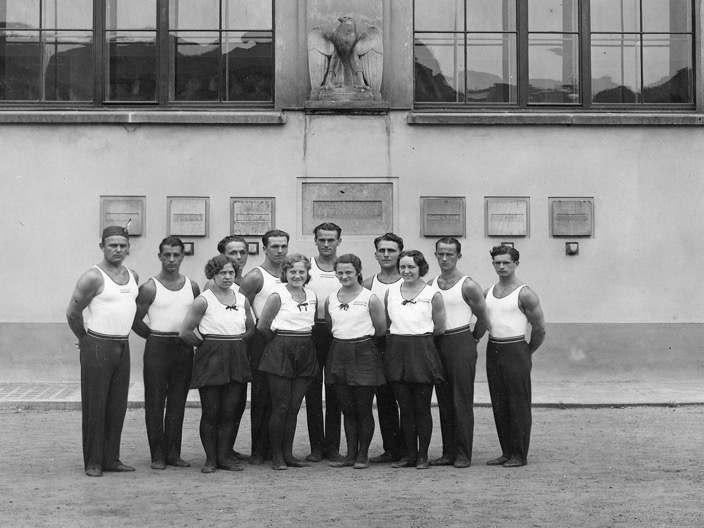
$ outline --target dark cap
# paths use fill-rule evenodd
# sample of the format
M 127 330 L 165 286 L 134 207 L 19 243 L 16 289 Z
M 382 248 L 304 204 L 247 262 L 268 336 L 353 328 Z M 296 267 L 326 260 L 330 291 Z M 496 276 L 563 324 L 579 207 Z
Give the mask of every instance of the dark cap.
M 102 241 L 105 241 L 106 238 L 113 236 L 122 236 L 129 239 L 129 234 L 127 229 L 121 226 L 111 225 L 113 226 L 108 226 L 103 230 L 102 235 Z

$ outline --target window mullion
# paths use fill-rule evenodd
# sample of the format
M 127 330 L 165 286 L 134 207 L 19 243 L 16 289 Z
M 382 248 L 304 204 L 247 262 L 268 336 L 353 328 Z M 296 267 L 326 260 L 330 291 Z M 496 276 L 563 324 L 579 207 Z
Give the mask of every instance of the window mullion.
M 109 65 L 105 52 L 105 34 L 106 2 L 109 0 L 94 0 L 93 25 L 93 55 L 94 77 L 94 105 L 100 107 L 104 103 L 107 72 Z
M 590 2 L 587 0 L 580 0 L 579 4 L 580 14 L 579 22 L 580 42 L 580 66 L 579 70 L 580 74 L 580 86 L 582 105 L 585 108 L 591 108 L 592 104 L 591 71 L 591 35 L 590 12 Z
M 518 106 L 526 109 L 529 95 L 528 85 L 529 83 L 528 58 L 528 1 L 518 1 L 517 19 L 518 40 L 517 44 L 518 62 Z
M 157 70 L 156 74 L 157 86 L 157 104 L 162 105 L 167 104 L 169 99 L 169 73 L 170 69 L 169 52 L 169 0 L 157 0 Z

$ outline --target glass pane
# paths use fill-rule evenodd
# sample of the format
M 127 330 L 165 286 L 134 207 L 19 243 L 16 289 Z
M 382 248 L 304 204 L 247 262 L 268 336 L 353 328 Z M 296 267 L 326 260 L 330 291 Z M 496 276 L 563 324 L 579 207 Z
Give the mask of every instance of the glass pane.
M 416 0 L 414 4 L 415 8 L 415 31 L 464 31 L 464 0 Z
M 638 35 L 592 35 L 591 61 L 592 85 L 592 99 L 594 103 L 637 103 L 641 101 L 641 54 L 640 39 Z
M 529 103 L 579 103 L 579 80 L 578 76 L 579 68 L 579 41 L 577 36 L 549 35 L 529 35 Z
M 0 100 L 40 100 L 40 63 L 39 36 L 38 32 L 21 31 L 0 31 Z
M 635 32 L 640 31 L 640 0 L 591 0 L 590 8 L 591 26 L 592 32 L 610 32 L 614 33 L 621 32 Z
M 171 0 L 169 5 L 170 29 L 177 30 L 216 30 L 220 29 L 219 8 L 219 0 Z
M 415 79 L 415 100 L 419 102 L 464 102 L 464 40 L 462 35 L 426 34 L 415 39 L 415 65 L 414 69 Z
M 156 29 L 157 0 L 106 0 L 106 28 L 126 30 L 133 29 Z
M 112 101 L 155 101 L 156 87 L 156 32 L 112 32 L 107 34 L 108 54 L 107 86 L 108 90 L 107 100 Z
M 225 83 L 223 100 L 231 101 L 273 101 L 273 37 L 271 32 L 231 32 L 223 34 L 224 69 L 222 77 Z
M 92 34 L 87 32 L 75 33 L 59 32 L 61 33 L 46 33 L 43 44 L 45 65 L 45 100 L 52 101 L 91 101 L 93 97 L 93 87 Z
M 467 45 L 467 102 L 517 103 L 517 62 L 516 39 L 514 35 L 488 35 L 469 38 Z
M 490 31 L 494 32 L 501 31 L 515 31 L 516 25 L 516 0 L 470 0 L 467 6 L 467 31 Z
M 570 32 L 576 32 L 578 29 L 578 0 L 528 0 L 528 5 L 529 31 Z
M 273 17 L 272 4 L 271 0 L 223 0 L 222 4 L 223 14 L 222 18 L 224 26 L 223 29 L 236 30 L 254 29 L 259 30 L 271 30 L 273 27 Z
M 93 0 L 44 0 L 43 5 L 43 27 L 51 29 L 93 29 Z
M 692 13 L 691 0 L 643 0 L 643 31 L 648 32 L 687 32 L 691 31 L 692 23 Z
M 682 35 L 652 35 L 643 37 L 643 97 L 644 103 L 693 103 L 692 48 L 693 44 L 690 36 Z
M 39 28 L 40 0 L 3 0 L 0 4 L 0 27 L 8 28 Z
M 219 101 L 219 45 L 217 32 L 210 33 L 174 33 L 171 38 L 173 49 L 172 54 L 174 78 L 171 98 L 178 101 Z

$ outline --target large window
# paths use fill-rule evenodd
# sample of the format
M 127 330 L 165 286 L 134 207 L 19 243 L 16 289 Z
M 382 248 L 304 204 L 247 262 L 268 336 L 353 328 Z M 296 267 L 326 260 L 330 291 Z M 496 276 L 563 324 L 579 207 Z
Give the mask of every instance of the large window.
M 273 105 L 273 15 L 272 0 L 0 0 L 0 102 L 10 104 L 44 103 L 48 105 L 94 106 L 111 105 Z
M 481 108 L 543 108 L 556 107 L 597 109 L 694 108 L 694 44 L 692 0 L 415 0 L 415 99 L 417 107 L 430 106 Z

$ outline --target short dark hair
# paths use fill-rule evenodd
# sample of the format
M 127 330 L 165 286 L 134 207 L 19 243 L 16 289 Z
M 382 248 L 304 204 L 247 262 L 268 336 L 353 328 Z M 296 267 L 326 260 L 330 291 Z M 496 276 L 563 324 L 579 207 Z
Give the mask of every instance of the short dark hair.
M 262 237 L 262 241 L 263 247 L 268 247 L 268 243 L 270 238 L 275 237 L 285 237 L 288 243 L 290 238 L 289 234 L 284 231 L 280 230 L 270 230 L 265 233 Z
M 237 265 L 224 255 L 218 254 L 207 262 L 204 269 L 206 278 L 210 280 L 214 278 L 224 267 L 224 266 L 228 264 L 232 265 L 234 270 L 237 271 Z
M 520 256 L 519 251 L 514 248 L 510 246 L 504 245 L 495 246 L 490 250 L 490 254 L 493 260 L 494 256 L 508 254 L 514 262 L 518 262 Z
M 337 225 L 333 223 L 326 222 L 321 224 L 314 228 L 313 233 L 316 239 L 318 235 L 318 231 L 322 230 L 331 231 L 336 231 L 338 240 L 341 236 L 342 228 Z
M 217 246 L 218 253 L 224 254 L 226 249 L 227 245 L 232 242 L 240 242 L 244 244 L 246 250 L 247 246 L 247 241 L 242 237 L 238 235 L 229 235 L 221 239 Z
M 172 236 L 168 236 L 162 240 L 159 246 L 159 253 L 161 254 L 164 246 L 180 247 L 182 252 L 185 252 L 185 248 L 184 244 L 181 239 L 175 236 L 171 235 Z
M 419 268 L 419 273 L 420 277 L 425 276 L 429 270 L 429 266 L 422 252 L 415 250 L 410 250 L 401 252 L 397 261 L 396 266 L 397 270 L 400 271 L 400 262 L 402 258 L 407 257 L 412 258 L 415 263 Z
M 287 283 L 286 274 L 288 270 L 292 268 L 294 264 L 299 262 L 303 262 L 305 267 L 307 271 L 307 278 L 304 285 L 308 284 L 311 278 L 310 272 L 311 266 L 310 260 L 305 256 L 299 253 L 295 253 L 286 256 L 282 265 L 280 273 L 280 278 L 283 283 Z
M 379 250 L 378 249 L 379 243 L 383 241 L 388 241 L 396 243 L 398 246 L 400 251 L 402 252 L 404 248 L 404 244 L 403 239 L 399 236 L 393 233 L 388 232 L 378 237 L 374 241 L 375 249 Z
M 357 273 L 358 282 L 361 284 L 363 283 L 362 270 L 362 264 L 360 258 L 353 254 L 344 254 L 337 258 L 334 264 L 334 270 L 337 271 L 338 264 L 352 264 L 355 269 Z
M 455 238 L 453 237 L 444 237 L 436 241 L 435 248 L 437 252 L 438 244 L 442 243 L 449 245 L 455 245 L 458 254 L 462 253 L 461 252 L 461 245 L 459 241 Z

